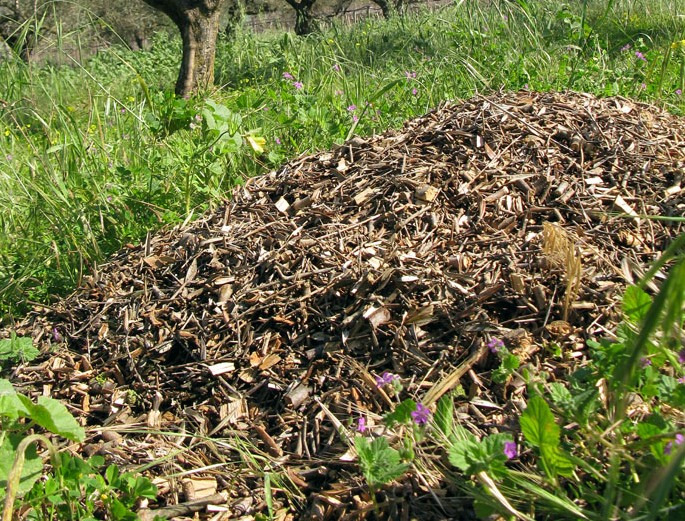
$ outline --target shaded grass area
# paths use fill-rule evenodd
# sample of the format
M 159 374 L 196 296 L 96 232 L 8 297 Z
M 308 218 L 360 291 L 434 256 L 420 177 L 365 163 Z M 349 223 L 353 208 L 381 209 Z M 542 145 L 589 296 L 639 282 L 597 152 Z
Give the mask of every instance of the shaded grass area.
M 0 312 L 23 313 L 31 301 L 46 301 L 76 286 L 91 266 L 127 243 L 140 241 L 147 231 L 182 220 L 218 203 L 240 179 L 275 168 L 289 157 L 338 144 L 353 134 L 368 135 L 396 127 L 447 99 L 465 98 L 498 89 L 562 90 L 569 88 L 603 96 L 619 94 L 657 103 L 680 115 L 685 109 L 685 21 L 683 0 L 594 2 L 562 2 L 459 2 L 440 11 L 413 14 L 387 21 L 370 20 L 351 27 L 340 26 L 302 39 L 289 33 L 253 35 L 244 31 L 219 45 L 216 76 L 218 89 L 206 100 L 177 100 L 170 94 L 180 57 L 180 41 L 160 35 L 149 51 L 135 53 L 115 47 L 73 67 L 35 67 L 16 61 L 0 63 Z

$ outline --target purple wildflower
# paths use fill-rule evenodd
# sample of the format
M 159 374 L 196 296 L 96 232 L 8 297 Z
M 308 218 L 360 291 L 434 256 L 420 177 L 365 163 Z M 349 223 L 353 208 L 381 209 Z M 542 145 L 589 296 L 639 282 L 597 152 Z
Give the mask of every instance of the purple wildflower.
M 646 83 L 642 82 L 640 85 L 640 89 L 642 90 L 646 90 L 647 86 L 646 87 Z
M 664 448 L 664 454 L 669 455 L 671 454 L 674 444 L 678 446 L 683 444 L 685 441 L 685 436 L 679 433 L 674 436 L 675 437 L 674 441 L 668 442 Z
M 338 64 L 334 64 L 332 68 L 333 68 L 334 71 L 339 72 L 340 70 L 340 66 Z
M 652 361 L 649 358 L 643 357 L 640 359 L 640 363 L 641 367 L 645 368 L 652 365 Z
M 488 341 L 487 346 L 492 353 L 497 353 L 500 349 L 504 347 L 504 344 L 502 340 L 496 337 L 493 337 Z
M 399 378 L 398 376 L 386 371 L 380 376 L 376 376 L 376 381 L 377 387 L 382 387 L 391 384 L 395 380 Z
M 358 122 L 359 119 L 357 115 L 353 115 L 352 119 L 353 119 L 354 122 Z
M 352 104 L 347 107 L 347 111 L 352 112 L 353 112 L 357 109 L 356 105 Z
M 642 53 L 639 51 L 635 51 L 635 56 L 640 60 L 647 62 L 647 60 L 643 53 Z
M 416 72 L 412 71 L 405 71 L 405 75 L 407 79 L 415 79 L 416 77 Z
M 684 348 L 680 350 L 678 354 L 678 360 L 681 364 L 685 364 L 685 348 Z
M 517 455 L 517 446 L 515 442 L 511 441 L 508 441 L 504 443 L 504 447 L 503 451 L 506 456 L 508 460 L 514 459 Z
M 621 52 L 625 52 L 629 50 L 631 48 L 631 44 L 630 43 L 626 43 L 620 50 Z
M 422 426 L 426 424 L 429 419 L 431 414 L 429 409 L 422 404 L 417 402 L 416 406 L 416 410 L 411 413 L 411 416 L 413 420 L 418 426 Z
M 412 94 L 412 95 L 416 96 L 418 94 L 418 90 L 416 88 L 412 88 L 411 92 Z
M 296 90 L 300 90 L 304 87 L 303 86 L 302 82 L 296 81 L 292 83 L 294 84 L 293 85 Z
M 283 76 L 284 79 L 289 80 L 293 80 L 294 78 L 290 73 L 286 72 L 284 72 L 282 76 Z
M 56 327 L 53 327 L 53 332 L 52 330 L 53 336 L 53 340 L 58 343 L 63 341 L 63 337 L 62 336 Z
M 366 419 L 362 416 L 358 418 L 357 429 L 356 427 L 357 432 L 363 433 L 367 430 Z
M 679 96 L 682 95 L 682 89 L 679 88 L 675 90 L 675 94 Z
M 681 377 L 676 381 L 681 384 L 685 384 L 685 376 Z
M 504 14 L 503 17 L 503 19 L 505 22 L 509 20 L 508 15 Z
M 274 140 L 277 145 L 281 145 L 281 141 L 279 137 L 275 137 L 275 139 Z

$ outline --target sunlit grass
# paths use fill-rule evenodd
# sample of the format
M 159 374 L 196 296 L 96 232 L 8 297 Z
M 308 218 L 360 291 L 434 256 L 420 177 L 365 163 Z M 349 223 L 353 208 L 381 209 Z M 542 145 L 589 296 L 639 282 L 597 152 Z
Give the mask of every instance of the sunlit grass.
M 217 90 L 210 96 L 241 121 L 233 133 L 265 137 L 265 151 L 259 155 L 245 142 L 219 152 L 207 143 L 208 133 L 201 121 L 189 128 L 204 107 L 201 100 L 182 101 L 165 94 L 173 85 L 180 56 L 180 42 L 161 34 L 148 52 L 131 52 L 116 46 L 86 62 L 67 67 L 29 66 L 17 60 L 0 64 L 0 98 L 4 103 L 0 124 L 0 310 L 22 312 L 30 301 L 43 301 L 74 288 L 88 268 L 127 242 L 136 242 L 149 230 L 184 219 L 189 211 L 201 211 L 225 196 L 240 179 L 271 169 L 294 155 L 327 148 L 353 133 L 367 135 L 395 127 L 448 99 L 458 99 L 499 89 L 561 90 L 570 88 L 603 96 L 620 94 L 658 103 L 679 114 L 685 109 L 682 93 L 685 58 L 683 0 L 665 0 L 656 2 L 590 2 L 584 19 L 581 2 L 462 2 L 442 10 L 409 15 L 388 21 L 370 20 L 351 27 L 338 26 L 304 39 L 282 33 L 255 35 L 239 30 L 231 41 L 220 41 L 216 74 Z

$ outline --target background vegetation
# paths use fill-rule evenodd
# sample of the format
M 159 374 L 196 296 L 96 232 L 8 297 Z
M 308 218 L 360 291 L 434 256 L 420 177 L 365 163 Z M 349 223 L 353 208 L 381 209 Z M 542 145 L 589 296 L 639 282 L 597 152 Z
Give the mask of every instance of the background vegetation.
M 603 96 L 620 94 L 658 103 L 679 114 L 685 107 L 682 94 L 685 78 L 685 11 L 682 0 L 589 2 L 587 12 L 581 2 L 532 1 L 459 2 L 440 10 L 399 16 L 387 21 L 372 19 L 354 26 L 338 26 L 300 39 L 291 33 L 253 34 L 238 28 L 233 37 L 219 42 L 216 77 L 217 88 L 208 101 L 175 99 L 170 92 L 180 59 L 180 40 L 166 32 L 157 33 L 146 51 L 134 52 L 124 45 L 114 45 L 88 60 L 69 59 L 70 65 L 36 65 L 12 55 L 0 64 L 0 307 L 3 313 L 24 311 L 30 301 L 45 301 L 76 286 L 91 265 L 129 242 L 139 241 L 148 231 L 213 206 L 244 178 L 274 168 L 291 156 L 329 147 L 353 134 L 381 132 L 430 109 L 446 99 L 464 98 L 496 89 L 579 90 Z M 59 19 L 48 30 L 60 36 Z M 63 39 L 54 40 L 57 53 Z M 212 142 L 223 131 L 221 143 Z

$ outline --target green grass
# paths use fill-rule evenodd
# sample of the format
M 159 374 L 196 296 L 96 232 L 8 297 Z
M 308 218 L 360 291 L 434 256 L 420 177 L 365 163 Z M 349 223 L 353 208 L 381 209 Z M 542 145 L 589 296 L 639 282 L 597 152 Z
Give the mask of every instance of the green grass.
M 220 200 L 241 179 L 273 168 L 297 154 L 330 147 L 353 133 L 364 135 L 382 132 L 424 112 L 441 102 L 499 89 L 563 90 L 569 88 L 602 96 L 619 94 L 662 104 L 676 113 L 685 113 L 685 98 L 675 92 L 685 86 L 685 18 L 685 2 L 678 0 L 603 2 L 590 2 L 584 16 L 582 2 L 514 2 L 463 2 L 440 11 L 418 13 L 389 21 L 371 20 L 352 27 L 335 26 L 324 33 L 305 38 L 283 33 L 255 35 L 240 31 L 232 41 L 220 41 L 216 72 L 217 89 L 210 97 L 229 113 L 225 128 L 233 138 L 213 147 L 207 141 L 218 134 L 195 118 L 206 107 L 202 100 L 176 100 L 167 92 L 173 85 L 180 56 L 180 41 L 161 35 L 149 51 L 133 53 L 116 46 L 86 62 L 67 67 L 31 66 L 16 60 L 0 64 L 0 99 L 4 105 L 0 122 L 0 313 L 22 313 L 32 301 L 44 301 L 73 289 L 92 264 L 129 242 L 138 242 L 148 230 L 184 219 L 190 211 L 200 212 Z M 248 144 L 247 135 L 265 137 L 264 153 L 258 153 Z

